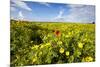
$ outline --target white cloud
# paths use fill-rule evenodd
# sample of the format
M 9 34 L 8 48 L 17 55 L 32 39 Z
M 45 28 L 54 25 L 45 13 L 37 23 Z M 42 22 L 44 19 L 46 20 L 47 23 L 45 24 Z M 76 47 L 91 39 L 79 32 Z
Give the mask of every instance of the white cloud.
M 65 18 L 65 20 L 69 21 L 78 22 L 82 22 L 86 23 L 89 22 L 90 23 L 94 21 L 95 17 L 95 10 L 94 6 L 91 6 L 87 5 L 89 6 L 83 5 L 79 5 L 73 6 L 75 5 L 71 6 L 73 5 L 69 5 L 70 9 L 71 7 L 69 15 L 68 14 Z
M 64 14 L 64 10 L 61 10 L 58 15 L 59 16 L 56 16 L 54 20 L 57 21 L 62 22 L 60 21 L 66 22 L 64 21 L 69 22 L 79 22 L 86 23 L 90 23 L 95 21 L 95 7 L 93 6 L 86 5 L 67 5 L 67 8 L 69 6 L 70 10 L 69 8 L 69 14 L 63 15 Z M 65 12 L 66 12 L 66 11 L 65 10 Z
M 37 2 L 40 4 L 44 5 L 48 7 L 50 7 L 50 4 L 45 2 Z
M 53 20 L 56 21 L 63 21 L 63 19 L 64 9 L 61 9 L 58 14 Z
M 69 6 L 71 8 L 79 8 L 84 7 L 84 5 L 76 4 L 71 4 L 66 6 Z
M 19 11 L 18 15 L 18 19 L 23 20 L 24 18 L 24 17 L 22 13 L 22 11 Z
M 12 0 L 10 1 L 14 3 L 14 4 L 10 6 L 14 6 L 22 8 L 26 10 L 31 11 L 32 9 L 24 2 L 23 1 L 25 0 Z
M 11 5 L 11 9 L 10 7 L 11 11 L 16 11 L 16 8 L 12 6 Z

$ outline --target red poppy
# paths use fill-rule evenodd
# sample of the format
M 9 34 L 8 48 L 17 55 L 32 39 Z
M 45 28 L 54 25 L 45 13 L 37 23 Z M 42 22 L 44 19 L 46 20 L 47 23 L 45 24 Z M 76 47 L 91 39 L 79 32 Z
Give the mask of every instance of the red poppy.
M 59 37 L 61 34 L 62 33 L 58 30 L 54 30 L 54 34 Z

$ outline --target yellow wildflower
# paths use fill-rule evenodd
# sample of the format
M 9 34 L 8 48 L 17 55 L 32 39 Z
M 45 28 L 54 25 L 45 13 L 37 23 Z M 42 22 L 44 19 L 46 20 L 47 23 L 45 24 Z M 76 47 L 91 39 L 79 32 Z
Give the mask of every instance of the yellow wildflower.
M 69 51 L 66 51 L 66 56 L 69 56 Z
M 50 44 L 50 43 L 46 43 L 47 46 L 52 44 Z
M 62 48 L 60 48 L 59 52 L 62 53 L 64 53 L 64 49 Z
M 81 48 L 83 48 L 83 44 L 82 43 L 78 43 L 78 47 Z
M 42 44 L 40 48 L 43 48 L 45 46 L 43 45 Z
M 59 41 L 56 43 L 61 45 L 62 43 L 62 41 Z
M 67 38 L 70 36 L 68 35 L 64 36 Z
M 30 48 L 32 49 L 36 49 L 40 46 L 36 45 L 32 47 Z
M 87 62 L 92 62 L 93 60 L 93 58 L 89 56 L 90 57 L 86 57 L 85 60 Z
M 68 35 L 71 35 L 72 33 L 73 32 L 68 32 Z
M 37 59 L 33 58 L 32 62 L 35 62 L 36 60 Z

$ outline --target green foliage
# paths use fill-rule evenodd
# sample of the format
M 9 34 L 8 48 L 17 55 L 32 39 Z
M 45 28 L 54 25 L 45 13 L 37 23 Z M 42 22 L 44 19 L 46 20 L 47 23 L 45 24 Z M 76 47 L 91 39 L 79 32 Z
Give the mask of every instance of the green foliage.
M 48 64 L 66 63 L 81 62 L 90 62 L 95 61 L 95 25 L 93 24 L 82 24 L 74 23 L 70 24 L 64 23 L 41 23 L 37 22 L 39 23 L 32 22 L 34 23 L 23 21 L 20 22 L 12 20 L 11 23 L 10 34 L 11 34 L 10 38 L 11 36 L 10 42 L 11 40 L 11 66 L 16 66 L 31 65 Z

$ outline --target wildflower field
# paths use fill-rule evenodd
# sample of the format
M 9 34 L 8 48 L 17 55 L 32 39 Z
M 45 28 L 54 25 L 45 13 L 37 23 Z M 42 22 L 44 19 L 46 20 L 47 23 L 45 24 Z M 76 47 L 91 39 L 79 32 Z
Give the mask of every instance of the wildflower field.
M 11 45 L 10 46 L 11 58 L 10 63 L 11 61 L 11 66 L 35 65 L 48 64 L 57 64 L 70 63 L 87 62 L 94 62 L 95 60 L 95 24 L 88 24 L 70 23 L 62 23 L 64 22 L 59 23 L 47 22 L 48 23 L 42 22 L 35 22 L 19 21 L 11 20 L 10 27 L 10 41 Z

